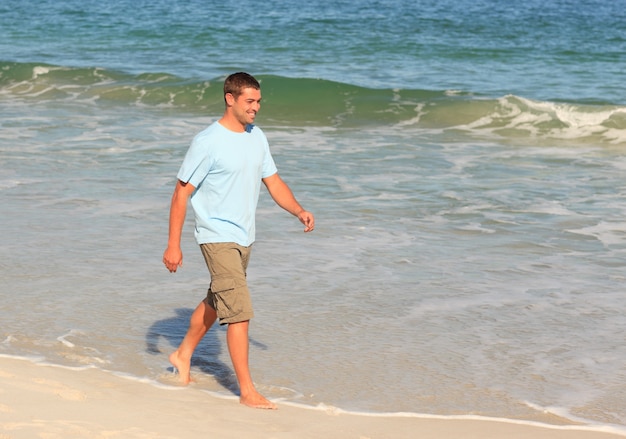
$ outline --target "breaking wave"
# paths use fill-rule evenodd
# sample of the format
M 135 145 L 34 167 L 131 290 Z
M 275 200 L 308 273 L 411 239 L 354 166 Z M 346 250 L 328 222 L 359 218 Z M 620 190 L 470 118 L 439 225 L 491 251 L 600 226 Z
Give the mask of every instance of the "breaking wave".
M 448 90 L 374 89 L 320 79 L 268 76 L 258 76 L 263 86 L 263 122 L 288 126 L 307 125 L 349 128 L 384 126 L 400 129 L 415 128 L 438 131 L 450 131 L 479 136 L 495 136 L 501 139 L 542 139 L 617 145 L 626 144 L 626 106 L 607 102 L 561 102 L 539 101 L 513 95 L 497 97 L 480 96 L 468 91 Z M 130 106 L 163 108 L 193 113 L 220 114 L 223 108 L 222 91 L 222 77 L 208 80 L 182 78 L 166 73 L 148 73 L 136 75 L 100 68 L 78 68 L 31 63 L 0 62 L 0 99 L 22 100 L 39 102 L 60 101 L 112 106 Z

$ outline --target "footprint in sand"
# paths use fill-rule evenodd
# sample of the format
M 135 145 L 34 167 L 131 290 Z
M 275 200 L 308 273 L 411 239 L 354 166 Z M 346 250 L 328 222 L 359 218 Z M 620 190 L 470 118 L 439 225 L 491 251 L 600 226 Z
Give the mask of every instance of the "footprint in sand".
M 46 386 L 39 389 L 53 393 L 66 400 L 75 401 L 81 401 L 86 399 L 86 395 L 82 392 L 78 390 L 69 387 L 60 382 L 51 380 L 43 379 L 34 379 L 33 382 L 40 386 Z

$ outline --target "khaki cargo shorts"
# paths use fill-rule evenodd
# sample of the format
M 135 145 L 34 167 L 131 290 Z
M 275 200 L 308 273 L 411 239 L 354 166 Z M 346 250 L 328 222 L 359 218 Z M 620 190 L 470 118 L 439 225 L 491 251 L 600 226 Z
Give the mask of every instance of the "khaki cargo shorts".
M 254 317 L 250 295 L 246 279 L 246 273 L 252 246 L 244 247 L 235 243 L 208 243 L 199 245 L 211 275 L 211 282 L 207 297 L 207 302 L 216 312 L 221 325 L 246 321 Z

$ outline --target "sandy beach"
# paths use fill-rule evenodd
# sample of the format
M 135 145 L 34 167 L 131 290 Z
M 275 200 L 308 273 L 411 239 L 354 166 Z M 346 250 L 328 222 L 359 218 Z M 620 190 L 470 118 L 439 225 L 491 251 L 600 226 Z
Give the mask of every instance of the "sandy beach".
M 341 413 L 333 410 L 309 409 L 279 404 L 279 411 L 254 410 L 240 405 L 236 398 L 228 399 L 215 397 L 192 387 L 176 389 L 163 388 L 113 375 L 96 369 L 76 370 L 36 364 L 26 360 L 0 357 L 0 439 L 67 438 L 149 438 L 153 439 L 180 438 L 188 439 L 212 437 L 223 438 L 319 438 L 331 439 L 428 438 L 470 438 L 601 439 L 624 437 L 617 431 L 603 431 L 583 426 L 556 426 L 465 418 L 451 418 L 395 416 L 370 416 Z

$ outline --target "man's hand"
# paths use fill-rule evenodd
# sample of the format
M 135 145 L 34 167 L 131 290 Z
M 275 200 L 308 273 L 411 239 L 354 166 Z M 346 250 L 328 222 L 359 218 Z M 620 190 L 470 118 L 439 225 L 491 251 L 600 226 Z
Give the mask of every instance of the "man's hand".
M 178 267 L 182 267 L 183 263 L 183 256 L 180 247 L 176 248 L 168 247 L 165 251 L 163 257 L 163 262 L 165 266 L 169 271 L 173 273 L 177 271 Z
M 306 211 L 302 211 L 297 215 L 298 219 L 305 225 L 304 233 L 308 232 L 313 231 L 315 226 L 315 222 L 314 215 L 310 212 Z

